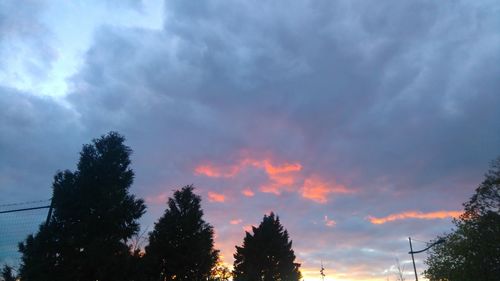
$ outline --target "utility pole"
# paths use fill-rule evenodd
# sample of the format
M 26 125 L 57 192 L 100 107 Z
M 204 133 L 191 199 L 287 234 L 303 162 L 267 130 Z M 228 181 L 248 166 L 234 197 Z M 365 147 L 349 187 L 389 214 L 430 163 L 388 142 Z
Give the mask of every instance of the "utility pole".
M 426 251 L 432 247 L 438 244 L 444 243 L 446 239 L 442 238 L 438 239 L 438 240 L 431 244 L 427 244 L 429 245 L 424 249 L 417 251 L 413 251 L 411 239 L 411 237 L 409 237 L 410 250 L 409 254 L 411 254 L 414 270 L 415 276 L 415 280 L 418 281 L 417 271 L 416 268 L 414 258 L 414 254 L 421 253 Z
M 410 252 L 412 259 L 413 265 L 415 276 L 415 280 L 418 281 L 418 277 L 416 267 L 414 258 L 414 254 L 413 250 L 412 245 L 411 237 L 407 238 L 409 239 L 410 248 Z
M 49 207 L 49 209 L 46 220 L 46 224 L 47 226 L 52 216 L 53 206 L 53 196 L 51 199 L 51 203 Z

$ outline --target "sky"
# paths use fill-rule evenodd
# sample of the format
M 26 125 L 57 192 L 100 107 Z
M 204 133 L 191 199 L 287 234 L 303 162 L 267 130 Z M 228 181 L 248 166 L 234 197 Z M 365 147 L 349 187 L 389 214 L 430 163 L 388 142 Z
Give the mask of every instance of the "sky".
M 202 200 L 206 221 L 213 225 L 224 262 L 231 266 L 236 245 L 242 244 L 244 233 L 271 211 L 276 212 L 290 235 L 305 280 L 320 280 L 319 269 L 323 262 L 327 281 L 395 280 L 396 258 L 404 265 L 408 281 L 413 277 L 407 237 L 414 237 L 416 249 L 453 227 L 452 223 L 487 171 L 490 161 L 500 155 L 500 2 L 494 0 L 472 1 L 459 0 L 379 1 L 335 0 L 260 1 L 60 0 L 3 0 L 0 6 L 0 204 L 50 199 L 52 178 L 57 170 L 75 169 L 80 146 L 112 130 L 122 133 L 133 150 L 132 163 L 136 176 L 131 192 L 146 200 L 148 211 L 140 221 L 144 230 L 151 230 L 166 207 L 165 202 L 174 190 L 193 183 Z M 420 274 L 425 268 L 422 254 L 415 257 Z

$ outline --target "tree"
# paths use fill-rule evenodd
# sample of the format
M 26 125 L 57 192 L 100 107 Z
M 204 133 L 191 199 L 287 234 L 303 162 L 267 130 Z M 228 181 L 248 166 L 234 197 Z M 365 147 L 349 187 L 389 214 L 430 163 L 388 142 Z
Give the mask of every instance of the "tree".
M 295 256 L 292 247 L 292 241 L 289 241 L 289 236 L 287 231 L 282 226 L 278 217 L 271 213 L 269 216 L 265 215 L 258 228 L 252 226 L 253 235 L 248 232 L 246 232 L 242 247 L 236 246 L 233 276 L 233 281 L 252 281 L 256 280 L 269 281 L 295 281 L 301 279 L 301 274 L 299 270 L 300 264 L 295 263 Z
M 2 281 L 16 281 L 16 277 L 13 271 L 13 269 L 12 267 L 8 265 L 4 265 L 1 272 Z
M 128 280 L 128 269 L 132 258 L 128 244 L 129 239 L 139 231 L 138 219 L 146 212 L 144 202 L 128 192 L 133 182 L 134 172 L 129 168 L 131 149 L 124 145 L 125 138 L 114 131 L 83 146 L 76 171 L 72 172 L 68 170 L 56 174 L 54 178 L 52 203 L 53 215 L 50 221 L 40 227 L 38 233 L 29 236 L 19 247 L 22 257 L 20 276 L 23 281 L 40 280 L 62 280 L 88 281 L 101 280 Z
M 208 280 L 213 281 L 228 281 L 231 277 L 232 276 L 231 272 L 228 267 L 223 264 L 219 261 L 215 267 L 212 270 L 211 278 Z
M 395 271 L 396 279 L 398 281 L 405 281 L 404 275 L 405 267 L 403 266 L 401 266 L 401 264 L 398 258 L 396 258 L 396 267 L 395 265 L 396 273 Z
M 203 220 L 203 212 L 200 205 L 201 197 L 193 193 L 194 187 L 189 185 L 184 187 L 180 190 L 175 191 L 173 198 L 168 198 L 167 207 L 164 214 L 155 225 L 154 229 L 149 235 L 149 244 L 146 248 L 146 253 L 145 258 L 150 271 L 149 275 L 151 280 L 176 280 L 197 281 L 206 280 L 211 277 L 211 273 L 218 260 L 218 251 L 214 249 L 214 242 L 213 238 L 214 234 L 213 227 Z
M 428 268 L 424 273 L 429 280 L 434 281 L 448 280 L 459 281 L 473 280 L 482 281 L 496 281 L 500 275 L 500 157 L 492 163 L 490 171 L 486 174 L 485 179 L 479 186 L 469 201 L 464 204 L 464 212 L 458 219 L 454 220 L 455 228 L 452 232 L 437 238 L 446 240 L 443 244 L 436 245 L 431 251 L 426 261 Z

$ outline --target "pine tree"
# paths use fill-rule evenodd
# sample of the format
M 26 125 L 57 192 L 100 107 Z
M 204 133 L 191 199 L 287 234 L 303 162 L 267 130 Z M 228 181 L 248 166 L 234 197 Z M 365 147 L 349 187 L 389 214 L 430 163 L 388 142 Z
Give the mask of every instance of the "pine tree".
M 259 227 L 252 227 L 253 235 L 247 232 L 243 242 L 243 247 L 236 247 L 233 275 L 233 281 L 252 281 L 256 280 L 269 281 L 297 281 L 301 278 L 301 274 L 299 270 L 300 264 L 295 263 L 295 256 L 292 247 L 292 241 L 289 241 L 289 236 L 287 231 L 282 226 L 278 217 L 271 213 L 269 216 L 265 215 Z
M 186 186 L 179 190 L 174 192 L 174 197 L 168 199 L 167 208 L 164 214 L 155 225 L 154 229 L 149 235 L 149 244 L 146 248 L 146 254 L 145 258 L 150 271 L 150 280 L 174 280 L 196 281 L 207 280 L 211 277 L 211 273 L 217 262 L 218 258 L 218 251 L 214 250 L 213 227 L 203 220 L 203 212 L 200 205 L 201 199 L 199 195 L 193 194 L 193 186 Z
M 146 210 L 143 200 L 137 199 L 128 192 L 133 182 L 134 172 L 129 168 L 131 149 L 124 145 L 125 138 L 114 131 L 83 146 L 75 173 L 68 170 L 56 174 L 53 185 L 53 215 L 49 223 L 41 226 L 38 233 L 29 236 L 19 247 L 22 257 L 20 276 L 23 281 L 41 280 L 54 281 L 61 280 L 88 281 L 103 280 L 107 281 L 120 280 L 127 280 L 127 269 L 132 258 L 127 242 L 139 229 L 138 220 Z

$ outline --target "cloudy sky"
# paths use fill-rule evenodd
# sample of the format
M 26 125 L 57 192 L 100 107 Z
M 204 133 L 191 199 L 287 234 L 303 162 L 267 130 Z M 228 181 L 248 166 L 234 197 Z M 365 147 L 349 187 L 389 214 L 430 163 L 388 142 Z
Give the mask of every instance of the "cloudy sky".
M 142 220 L 143 228 L 152 228 L 173 190 L 192 183 L 202 197 L 206 220 L 216 228 L 216 243 L 226 263 L 232 264 L 235 245 L 241 244 L 245 229 L 258 224 L 264 214 L 274 210 L 290 233 L 305 280 L 318 280 L 321 260 L 326 268 L 327 280 L 392 280 L 396 257 L 405 265 L 411 280 L 407 237 L 426 241 L 452 228 L 451 217 L 456 216 L 487 170 L 490 161 L 500 154 L 500 2 L 494 0 L 388 1 L 306 1 L 189 1 L 133 0 L 81 1 L 3 0 L 0 6 L 0 204 L 50 198 L 53 173 L 61 169 L 75 169 L 81 145 L 113 129 L 125 135 L 133 151 L 133 166 L 137 176 L 132 192 L 145 199 L 149 210 Z M 417 257 L 417 269 L 424 270 L 423 255 Z

